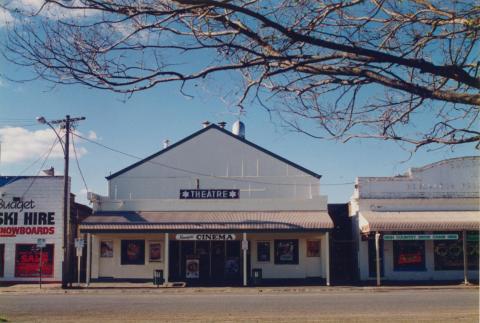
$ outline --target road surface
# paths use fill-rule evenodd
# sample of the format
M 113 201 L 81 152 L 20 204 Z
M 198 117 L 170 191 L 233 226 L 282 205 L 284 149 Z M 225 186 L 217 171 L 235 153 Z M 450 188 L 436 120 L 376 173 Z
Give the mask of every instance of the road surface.
M 421 321 L 426 322 L 478 322 L 479 314 L 479 288 L 464 289 L 460 288 L 430 289 L 367 290 L 353 289 L 322 289 L 311 291 L 267 291 L 257 290 L 224 292 L 203 290 L 190 291 L 186 290 L 173 290 L 166 292 L 110 290 L 98 292 L 72 293 L 33 293 L 17 294 L 0 293 L 0 317 L 13 322 L 156 322 L 162 321 L 175 322 L 293 322 L 341 321 L 354 322 L 382 322 L 386 321 L 401 322 Z

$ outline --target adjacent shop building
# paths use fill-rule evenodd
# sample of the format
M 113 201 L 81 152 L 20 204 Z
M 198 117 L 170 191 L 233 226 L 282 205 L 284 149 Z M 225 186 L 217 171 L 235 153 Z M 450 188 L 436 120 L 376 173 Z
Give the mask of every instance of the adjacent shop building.
M 473 280 L 478 281 L 479 273 L 479 237 L 480 224 L 479 187 L 480 157 L 463 157 L 445 160 L 418 168 L 411 168 L 406 174 L 392 177 L 359 177 L 356 181 L 354 194 L 351 200 L 350 209 L 353 225 L 359 280 L 364 281 L 390 281 Z
M 89 194 L 95 212 L 81 223 L 80 230 L 87 235 L 88 254 L 87 280 L 97 281 L 114 280 L 151 280 L 154 270 L 162 270 L 165 282 L 186 282 L 190 285 L 207 284 L 245 285 L 260 277 L 265 281 L 316 281 L 329 284 L 329 232 L 333 226 L 327 211 L 327 197 L 320 195 L 320 175 L 273 153 L 245 139 L 244 124 L 237 122 L 232 133 L 222 125 L 211 124 L 187 137 L 140 161 L 107 177 L 109 194 L 105 196 Z

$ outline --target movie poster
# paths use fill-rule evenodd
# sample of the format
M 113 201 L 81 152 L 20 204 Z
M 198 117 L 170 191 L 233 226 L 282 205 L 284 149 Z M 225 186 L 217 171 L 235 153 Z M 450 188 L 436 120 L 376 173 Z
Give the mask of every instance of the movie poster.
M 150 241 L 149 244 L 149 261 L 152 262 L 161 262 L 162 260 L 162 243 L 157 241 Z
M 121 240 L 121 265 L 145 265 L 145 240 Z
M 112 258 L 113 256 L 113 241 L 109 240 L 110 241 L 101 241 L 100 244 L 100 257 L 103 258 Z
M 40 273 L 39 271 L 40 267 L 40 251 L 35 244 L 16 244 L 15 267 L 15 277 L 39 277 Z M 42 251 L 42 277 L 53 277 L 54 252 L 54 244 L 47 244 L 45 248 Z
M 200 270 L 199 263 L 199 259 L 187 259 L 186 262 L 186 278 L 189 279 L 198 279 L 199 277 L 199 268 Z
M 275 240 L 275 264 L 298 264 L 298 240 Z
M 320 257 L 320 240 L 307 240 L 307 257 Z
M 262 262 L 269 262 L 270 260 L 270 242 L 268 241 L 258 241 L 257 244 L 257 261 Z

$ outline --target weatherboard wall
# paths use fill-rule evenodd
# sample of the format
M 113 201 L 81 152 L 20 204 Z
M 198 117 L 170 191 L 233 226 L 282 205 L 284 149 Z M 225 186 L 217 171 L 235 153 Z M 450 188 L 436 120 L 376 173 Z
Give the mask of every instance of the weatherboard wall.
M 319 182 L 318 178 L 299 169 L 234 137 L 225 134 L 222 130 L 211 128 L 173 148 L 110 179 L 108 200 L 178 199 L 180 189 L 197 189 L 197 179 L 200 188 L 205 189 L 213 188 L 240 189 L 241 199 L 264 199 L 273 198 L 308 199 L 319 195 Z

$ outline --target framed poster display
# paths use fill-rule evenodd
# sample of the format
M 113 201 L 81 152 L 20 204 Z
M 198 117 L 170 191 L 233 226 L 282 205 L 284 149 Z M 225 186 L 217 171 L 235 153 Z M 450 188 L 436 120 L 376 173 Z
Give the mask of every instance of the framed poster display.
M 145 264 L 145 240 L 121 240 L 121 265 L 141 265 Z
M 269 262 L 270 260 L 270 242 L 268 241 L 258 241 L 257 244 L 257 261 L 262 262 Z
M 108 240 L 106 241 L 101 241 L 100 244 L 100 257 L 103 258 L 112 258 L 113 256 L 113 242 L 112 240 Z
M 193 259 L 186 259 L 186 278 L 189 279 L 197 279 L 199 278 L 199 274 L 200 266 L 199 259 L 195 258 L 191 258 Z
M 35 244 L 16 244 L 15 261 L 15 277 L 39 277 L 40 261 L 40 251 Z M 54 244 L 47 244 L 42 251 L 42 277 L 53 277 L 54 255 Z
M 163 261 L 162 257 L 163 251 L 162 253 L 163 248 L 162 247 L 162 243 L 159 241 L 150 241 L 149 244 L 149 262 L 161 262 Z
M 320 257 L 320 240 L 307 240 L 307 257 Z
M 298 239 L 290 239 L 288 240 L 274 240 L 275 246 L 275 264 L 299 264 L 298 257 Z

